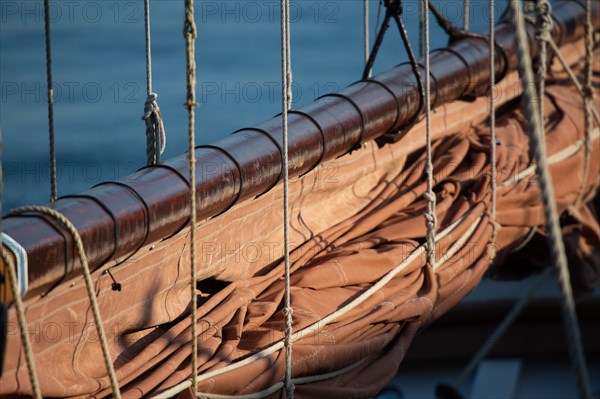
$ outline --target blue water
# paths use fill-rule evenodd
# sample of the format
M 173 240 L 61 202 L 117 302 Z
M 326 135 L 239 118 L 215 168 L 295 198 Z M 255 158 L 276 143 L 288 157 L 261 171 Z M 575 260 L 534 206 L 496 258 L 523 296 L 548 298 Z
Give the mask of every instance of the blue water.
M 141 118 L 146 98 L 143 1 L 102 0 L 98 1 L 52 1 L 51 13 L 53 70 L 55 89 L 55 124 L 59 195 L 78 193 L 97 183 L 122 177 L 143 166 L 145 162 L 145 126 Z M 279 0 L 241 1 L 196 1 L 198 31 L 197 50 L 198 100 L 196 140 L 199 144 L 213 142 L 239 128 L 256 124 L 280 112 L 280 90 Z M 3 139 L 4 211 L 25 204 L 47 204 L 49 196 L 48 142 L 43 13 L 42 1 L 1 1 L 0 7 L 0 124 Z M 360 78 L 363 64 L 362 0 L 304 0 L 291 2 L 294 106 L 306 104 L 322 94 L 339 90 Z M 185 100 L 185 54 L 182 33 L 183 1 L 151 0 L 154 92 L 158 93 L 168 137 L 164 160 L 182 154 L 187 150 L 186 110 L 181 106 Z M 407 60 L 396 28 L 391 25 L 374 68 L 381 71 Z M 474 30 L 487 30 L 488 0 L 471 0 L 471 25 Z M 405 19 L 415 48 L 418 42 L 417 0 L 405 1 Z M 462 0 L 441 0 L 436 3 L 448 17 L 458 24 L 462 24 Z M 432 20 L 432 48 L 445 46 L 446 38 Z M 371 38 L 373 42 L 378 2 L 370 1 Z M 499 1 L 498 15 L 507 1 Z

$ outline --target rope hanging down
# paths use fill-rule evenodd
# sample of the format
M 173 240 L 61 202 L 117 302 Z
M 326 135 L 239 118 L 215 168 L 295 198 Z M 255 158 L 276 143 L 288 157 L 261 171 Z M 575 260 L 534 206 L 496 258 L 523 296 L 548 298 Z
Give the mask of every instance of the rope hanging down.
M 166 135 L 160 109 L 157 103 L 158 95 L 152 91 L 152 71 L 151 48 L 150 19 L 150 11 L 149 0 L 144 0 L 145 22 L 146 63 L 147 98 L 145 103 L 144 114 L 141 119 L 145 121 L 146 127 L 146 147 L 147 165 L 154 165 L 160 163 L 160 155 L 164 152 L 166 145 Z
M 116 375 L 110 354 L 102 320 L 89 267 L 82 240 L 75 226 L 62 214 L 51 208 L 40 206 L 25 206 L 13 210 L 6 215 L 9 216 L 16 216 L 28 213 L 36 213 L 48 215 L 59 222 L 65 227 L 72 237 L 83 272 L 85 283 L 93 314 L 95 325 L 102 351 L 113 392 L 115 398 L 120 399 L 121 395 Z
M 426 152 L 427 157 L 426 164 L 427 190 L 424 195 L 427 202 L 427 206 L 424 217 L 425 216 L 427 231 L 427 255 L 428 263 L 432 268 L 435 264 L 436 255 L 435 242 L 435 230 L 437 226 L 437 220 L 435 212 L 436 208 L 436 196 L 433 191 L 434 181 L 434 176 L 432 154 L 431 113 L 431 107 L 430 88 L 431 84 L 430 77 L 430 41 L 429 18 L 429 4 L 427 0 L 421 0 L 424 4 L 424 21 L 425 43 L 425 102 L 426 124 Z
M 525 90 L 523 95 L 525 103 L 525 118 L 529 121 L 528 130 L 531 146 L 534 151 L 544 205 L 548 243 L 552 251 L 551 258 L 558 275 L 562 295 L 561 307 L 569 351 L 575 372 L 580 398 L 591 398 L 591 392 L 585 358 L 581 343 L 581 339 L 572 292 L 568 268 L 562 236 L 559 223 L 551 177 L 547 160 L 542 121 L 539 109 L 536 105 L 540 101 L 536 90 Z M 524 20 L 519 0 L 511 0 L 510 4 L 511 18 L 515 28 L 518 57 L 518 68 L 523 87 L 535 87 L 535 80 L 533 74 Z
M 464 12 L 463 28 L 466 32 L 469 28 L 470 16 L 470 0 L 464 0 L 464 8 L 463 6 Z
M 54 98 L 53 85 L 52 68 L 51 45 L 50 17 L 49 14 L 49 0 L 44 0 L 45 45 L 46 61 L 47 86 L 48 96 L 47 100 L 48 106 L 49 149 L 49 159 L 51 186 L 50 202 L 56 201 L 58 195 L 57 192 L 57 178 L 56 163 L 55 148 L 54 125 Z
M 25 358 L 34 396 L 37 399 L 41 399 L 42 397 L 30 340 L 27 332 L 28 330 L 24 307 L 21 296 L 21 291 L 18 282 L 18 278 L 14 263 L 8 256 L 4 249 L 2 241 L 1 216 L 0 218 L 0 256 L 8 272 L 8 279 L 10 283 L 10 289 L 15 302 L 15 309 L 22 343 L 25 354 Z M 2 153 L 3 149 L 2 136 L 2 132 L 0 128 L 0 215 L 2 215 L 2 202 L 3 186 L 2 163 Z M 6 283 L 6 278 L 3 278 L 3 282 Z M 0 373 L 2 368 L 0 365 Z M 0 277 L 3 277 L 0 273 Z
M 288 131 L 288 111 L 291 107 L 292 103 L 292 85 L 290 39 L 290 18 L 289 13 L 290 5 L 289 0 L 281 0 L 281 67 L 282 89 L 282 113 L 283 135 L 283 150 L 282 169 L 284 182 L 283 189 L 284 239 L 284 259 L 285 265 L 284 278 L 285 290 L 284 295 L 285 335 L 284 339 L 285 359 L 285 386 L 286 394 L 288 399 L 294 399 L 295 386 L 292 380 L 292 338 L 293 310 L 291 305 L 290 290 L 290 255 L 289 248 L 290 244 L 289 229 L 290 225 L 289 206 L 289 163 L 288 154 L 289 150 Z
M 495 245 L 499 227 L 498 223 L 496 222 L 497 204 L 497 153 L 496 121 L 494 88 L 496 83 L 495 70 L 495 53 L 496 49 L 495 42 L 495 0 L 489 0 L 490 4 L 489 18 L 490 70 L 490 177 L 491 199 L 491 218 L 493 225 L 493 229 L 492 238 L 489 247 L 491 249 L 490 262 L 495 258 Z
M 536 36 L 540 49 L 540 53 L 538 61 L 537 76 L 538 82 L 538 92 L 541 98 L 543 98 L 545 91 L 545 84 L 546 82 L 548 57 L 547 52 L 548 43 L 552 40 L 551 34 L 554 24 L 552 17 L 552 5 L 546 0 L 538 0 L 535 8 L 537 17 L 536 22 Z M 542 124 L 544 122 L 545 111 L 544 108 L 544 101 L 540 101 L 540 112 Z
M 363 14 L 364 22 L 363 20 L 364 38 L 364 59 L 365 65 L 368 63 L 370 47 L 369 49 L 369 0 L 363 0 Z M 369 76 L 370 78 L 370 73 Z
M 196 207 L 195 150 L 195 108 L 197 107 L 195 90 L 196 82 L 195 41 L 197 37 L 197 31 L 194 16 L 194 0 L 185 0 L 183 36 L 184 35 L 186 45 L 187 100 L 184 105 L 188 112 L 188 151 L 190 191 L 189 196 L 190 222 L 190 257 L 191 279 L 190 285 L 191 301 L 191 321 L 192 343 L 191 366 L 192 392 L 195 398 L 197 395 L 198 373 L 198 357 L 197 304 L 196 283 L 197 279 L 196 264 L 196 245 L 195 241 Z

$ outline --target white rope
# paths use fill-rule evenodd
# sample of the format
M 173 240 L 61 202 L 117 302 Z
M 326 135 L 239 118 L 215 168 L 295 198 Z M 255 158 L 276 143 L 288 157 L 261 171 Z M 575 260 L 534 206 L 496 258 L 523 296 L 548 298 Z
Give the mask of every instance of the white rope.
M 166 145 L 166 135 L 160 109 L 157 103 L 158 94 L 152 92 L 152 71 L 151 48 L 150 19 L 150 0 L 144 0 L 145 32 L 146 54 L 146 70 L 147 98 L 145 103 L 144 114 L 142 117 L 146 124 L 146 146 L 147 164 L 152 165 L 160 163 L 160 155 L 164 152 Z
M 544 210 L 549 244 L 551 252 L 551 258 L 558 275 L 558 279 L 561 289 L 561 306 L 569 351 L 573 368 L 575 372 L 579 393 L 582 398 L 591 398 L 591 392 L 588 373 L 579 330 L 562 234 L 560 227 L 554 194 L 554 190 L 546 154 L 543 125 L 539 109 L 536 105 L 540 99 L 536 89 L 524 19 L 519 0 L 511 0 L 512 21 L 515 26 L 518 57 L 518 68 L 523 87 L 534 88 L 530 90 L 525 90 L 523 94 L 525 102 L 525 118 L 529 121 L 528 128 L 531 146 L 535 154 L 535 159 L 538 165 L 538 172 L 541 191 L 544 204 Z
M 290 38 L 290 33 L 289 0 L 281 0 L 281 60 L 282 94 L 282 114 L 283 136 L 283 163 L 282 161 L 283 181 L 284 247 L 284 257 L 285 269 L 284 273 L 285 285 L 284 299 L 285 331 L 284 344 L 285 342 L 285 386 L 286 394 L 288 399 L 294 399 L 294 394 L 295 386 L 292 380 L 292 354 L 293 346 L 291 337 L 293 325 L 293 310 L 291 305 L 290 286 L 290 255 L 289 248 L 290 244 L 289 229 L 290 225 L 289 206 L 289 165 L 288 112 L 292 104 L 292 88 Z
M 436 207 L 436 196 L 433 190 L 434 184 L 434 177 L 432 147 L 431 105 L 430 88 L 431 90 L 430 61 L 430 39 L 429 16 L 429 5 L 428 0 L 422 0 L 424 11 L 425 54 L 425 103 L 426 125 L 426 153 L 427 157 L 426 162 L 427 188 L 424 196 L 427 201 L 427 207 L 424 216 L 425 216 L 427 231 L 427 256 L 429 265 L 433 267 L 436 263 L 435 259 L 436 255 L 435 242 L 436 242 L 435 231 L 437 224 L 437 218 L 435 213 Z
M 417 248 L 406 258 L 369 288 L 351 301 L 334 312 L 325 317 L 302 329 L 297 331 L 290 337 L 293 342 L 317 333 L 331 323 L 354 309 L 368 299 L 374 295 L 396 276 L 407 268 L 415 261 L 419 260 L 426 252 L 426 243 Z M 203 381 L 233 370 L 243 367 L 256 361 L 263 359 L 284 348 L 284 341 L 278 341 L 265 349 L 241 360 L 232 363 L 225 367 L 208 372 L 198 376 L 198 382 Z M 174 387 L 159 394 L 155 399 L 166 399 L 186 389 L 190 386 L 190 380 L 187 380 Z M 441 240 L 451 233 L 471 214 L 472 210 L 470 210 L 441 232 L 436 239 Z M 458 241 L 456 247 L 460 247 L 460 245 L 470 238 L 480 223 L 483 217 L 479 216 L 467 229 Z
M 116 373 L 111 358 L 107 340 L 92 279 L 84 247 L 79 233 L 71 221 L 62 214 L 54 209 L 42 206 L 24 206 L 26 207 L 17 208 L 8 213 L 8 216 L 15 216 L 27 213 L 38 213 L 47 215 L 53 218 L 62 224 L 70 234 L 73 240 L 82 269 L 85 283 L 93 314 L 96 329 L 113 392 L 115 398 L 120 399 L 121 395 Z
M 426 251 L 426 245 L 421 245 L 379 281 L 371 288 L 337 311 L 303 329 L 296 332 L 292 337 L 293 341 L 316 333 L 333 321 L 349 312 L 369 298 L 411 264 L 411 262 L 422 256 Z M 199 382 L 239 368 L 258 360 L 262 359 L 283 348 L 283 342 L 279 341 L 262 351 L 224 367 L 198 376 Z M 547 159 L 550 164 L 561 162 L 577 154 L 583 145 L 581 141 L 567 146 Z M 191 380 L 185 380 L 179 384 L 155 396 L 154 399 L 168 399 L 181 392 L 191 386 Z M 514 177 L 503 182 L 500 187 L 505 187 L 516 184 L 526 177 L 535 173 L 536 165 L 529 167 Z M 468 216 L 471 212 L 468 212 L 437 235 L 436 240 L 441 240 L 454 231 Z M 475 229 L 479 225 L 480 217 L 465 233 L 462 237 L 470 237 Z M 600 140 L 600 128 L 596 128 L 592 134 L 592 140 Z M 460 238 L 460 242 L 464 242 L 464 238 Z

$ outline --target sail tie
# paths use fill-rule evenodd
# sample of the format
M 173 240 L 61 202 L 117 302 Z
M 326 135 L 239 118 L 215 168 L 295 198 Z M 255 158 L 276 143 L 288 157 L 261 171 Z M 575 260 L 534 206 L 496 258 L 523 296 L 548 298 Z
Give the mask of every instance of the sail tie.
M 61 223 L 71 235 L 82 267 L 85 283 L 93 314 L 95 325 L 102 351 L 113 392 L 115 398 L 120 399 L 121 395 L 115 371 L 110 354 L 96 295 L 94 291 L 94 287 L 83 243 L 77 230 L 70 220 L 66 218 L 63 214 L 54 209 L 42 206 L 25 206 L 13 210 L 6 215 L 7 217 L 16 216 L 28 213 L 35 213 L 44 214 L 51 217 Z
M 558 276 L 558 280 L 561 290 L 561 307 L 567 339 L 567 344 L 576 378 L 580 397 L 585 398 L 591 398 L 591 392 L 588 374 L 575 307 L 562 234 L 560 227 L 554 194 L 554 190 L 546 154 L 543 125 L 540 110 L 537 105 L 540 100 L 536 89 L 524 20 L 519 0 L 510 0 L 511 19 L 516 31 L 516 37 L 518 68 L 521 81 L 523 87 L 533 87 L 533 90 L 524 90 L 525 119 L 529 121 L 527 125 L 531 145 L 538 166 L 537 170 L 544 207 L 548 243 L 551 251 L 551 259 Z

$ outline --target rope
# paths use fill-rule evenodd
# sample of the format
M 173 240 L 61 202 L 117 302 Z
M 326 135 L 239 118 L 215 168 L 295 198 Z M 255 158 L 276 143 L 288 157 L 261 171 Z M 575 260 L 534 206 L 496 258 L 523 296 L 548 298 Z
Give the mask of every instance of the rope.
M 425 243 L 417 248 L 399 264 L 370 288 L 362 293 L 337 311 L 314 323 L 294 333 L 292 337 L 293 341 L 315 334 L 323 328 L 354 309 L 377 292 L 396 276 L 407 268 L 415 260 L 422 257 L 425 252 Z M 220 369 L 211 371 L 199 376 L 199 380 L 205 380 L 245 366 L 255 361 L 263 359 L 279 350 L 283 347 L 283 343 L 279 341 L 264 349 L 246 358 L 234 362 Z M 547 159 L 550 164 L 561 162 L 576 154 L 582 146 L 581 141 L 563 148 Z M 158 394 L 154 399 L 168 399 L 181 392 L 191 386 L 191 381 L 188 379 Z M 535 172 L 536 168 L 535 164 L 502 183 L 501 188 L 516 184 L 521 180 Z M 479 225 L 482 218 L 480 216 L 456 242 L 457 252 L 463 246 Z M 437 235 L 436 240 L 441 240 L 453 232 L 469 215 L 469 211 Z M 593 132 L 593 140 L 600 140 L 600 128 L 596 128 Z M 444 256 L 443 261 L 450 259 Z
M 42 397 L 36 370 L 31 343 L 27 331 L 27 324 L 17 275 L 15 266 L 6 253 L 2 243 L 1 216 L 0 218 L 0 256 L 4 264 L 8 270 L 8 279 L 10 283 L 10 287 L 15 303 L 15 308 L 20 331 L 21 339 L 25 354 L 25 358 L 35 399 L 41 399 Z M 1 130 L 0 131 L 0 215 L 2 215 L 2 199 L 3 187 L 2 164 L 1 160 L 3 148 Z M 22 276 L 24 279 L 28 276 Z
M 576 204 L 578 206 L 585 200 L 585 189 L 590 173 L 591 164 L 592 144 L 591 131 L 592 133 L 592 101 L 593 97 L 592 82 L 593 73 L 592 68 L 593 50 L 594 44 L 592 19 L 591 0 L 586 0 L 585 37 L 586 56 L 584 68 L 585 80 L 585 85 L 583 90 L 585 119 L 585 159 L 582 184 Z
M 435 213 L 436 203 L 436 196 L 433 191 L 434 181 L 434 176 L 432 154 L 431 111 L 431 107 L 430 88 L 431 84 L 430 77 L 430 43 L 429 20 L 429 5 L 428 0 L 421 0 L 424 4 L 425 59 L 425 103 L 426 125 L 426 152 L 427 156 L 426 163 L 427 189 L 424 196 L 427 201 L 427 207 L 424 216 L 425 216 L 427 231 L 427 257 L 429 265 L 433 267 L 435 264 L 435 257 L 436 253 L 435 246 L 435 231 L 437 224 L 437 218 Z
M 424 55 L 424 4 L 421 2 L 419 2 L 419 56 L 421 59 Z
M 495 258 L 495 245 L 499 227 L 496 221 L 497 205 L 497 155 L 496 151 L 497 147 L 496 122 L 494 88 L 496 83 L 495 70 L 495 9 L 495 0 L 490 0 L 489 23 L 490 39 L 489 37 L 490 50 L 490 173 L 491 195 L 491 217 L 493 225 L 493 229 L 492 238 L 489 247 L 491 250 L 490 262 Z
M 9 216 L 17 216 L 26 213 L 38 213 L 47 215 L 53 218 L 62 224 L 70 234 L 73 239 L 82 268 L 88 295 L 90 302 L 98 336 L 101 345 L 102 351 L 113 392 L 115 398 L 120 399 L 121 395 L 116 375 L 110 354 L 97 300 L 89 267 L 82 240 L 75 226 L 62 214 L 51 208 L 40 206 L 25 206 L 13 210 L 6 215 Z
M 27 332 L 27 322 L 25 316 L 25 312 L 17 281 L 18 277 L 13 262 L 7 255 L 3 247 L 0 246 L 0 255 L 4 264 L 7 266 L 11 290 L 14 300 L 15 308 L 20 331 L 21 339 L 24 351 L 30 379 L 35 399 L 36 398 L 42 399 L 42 397 L 34 359 L 32 347 Z
M 364 24 L 363 29 L 364 27 L 364 58 L 365 66 L 368 62 L 369 56 L 369 4 L 368 0 L 363 0 L 363 6 Z M 369 72 L 369 77 L 371 77 L 370 70 Z
M 546 90 L 545 89 L 547 72 L 547 45 L 552 39 L 551 33 L 554 25 L 552 17 L 552 7 L 548 0 L 538 0 L 535 9 L 537 13 L 536 30 L 536 36 L 540 50 L 537 73 L 538 85 L 538 91 L 541 98 L 543 98 Z M 545 111 L 544 108 L 544 101 L 540 101 L 539 105 L 542 124 L 544 122 Z
M 370 287 L 334 312 L 323 318 L 295 332 L 291 338 L 293 342 L 316 333 L 334 321 L 351 311 L 378 292 L 397 275 L 408 268 L 413 262 L 421 259 L 426 250 L 425 243 L 410 253 L 406 258 Z M 200 382 L 245 366 L 261 359 L 263 359 L 280 350 L 284 347 L 284 342 L 278 341 L 270 346 L 252 355 L 215 370 L 209 371 L 198 377 Z M 462 248 L 481 223 L 482 217 L 480 216 L 473 222 L 459 239 L 454 243 L 458 249 Z M 157 399 L 164 399 L 169 398 L 189 387 L 190 382 L 187 380 L 155 397 Z M 442 239 L 452 232 L 467 219 L 471 212 L 471 210 L 449 226 L 438 235 L 437 239 Z
M 568 75 L 570 79 L 578 91 L 581 96 L 585 98 L 585 93 L 584 88 L 575 74 L 573 70 L 563 56 L 554 40 L 550 40 L 549 43 L 557 58 Z M 593 117 L 598 125 L 600 125 L 600 116 L 595 108 L 592 107 L 591 109 Z
M 51 188 L 50 202 L 55 202 L 58 196 L 57 191 L 57 178 L 56 163 L 55 148 L 54 125 L 54 95 L 53 88 L 51 42 L 50 20 L 49 11 L 49 0 L 44 0 L 44 13 L 45 35 L 46 68 L 48 99 L 47 97 L 48 107 L 49 148 L 49 156 Z
M 520 314 L 529 301 L 546 280 L 550 273 L 551 268 L 547 268 L 537 277 L 528 289 L 522 296 L 488 338 L 458 377 L 456 381 L 455 386 L 459 387 L 463 385 L 481 362 L 485 359 L 496 343 L 508 330 Z
M 147 97 L 142 118 L 145 122 L 146 126 L 146 153 L 148 165 L 154 165 L 160 162 L 160 155 L 164 152 L 166 145 L 166 135 L 160 109 L 157 103 L 158 94 L 152 92 L 152 71 L 151 48 L 150 19 L 150 13 L 149 0 L 144 0 L 145 33 L 146 53 L 146 71 Z
M 285 321 L 285 335 L 284 339 L 285 353 L 285 386 L 286 394 L 288 399 L 294 399 L 295 386 L 292 380 L 292 352 L 293 348 L 292 339 L 293 310 L 291 304 L 290 289 L 290 255 L 289 248 L 290 244 L 289 229 L 290 225 L 289 206 L 289 165 L 288 152 L 289 148 L 288 137 L 288 111 L 291 107 L 291 85 L 292 81 L 291 70 L 290 33 L 289 0 L 281 0 L 281 63 L 282 85 L 282 113 L 283 135 L 283 178 L 284 182 L 283 189 L 284 193 L 283 197 L 284 229 L 284 260 L 285 266 L 284 277 L 285 281 L 284 296 L 285 305 L 284 309 Z
M 198 344 L 197 339 L 198 335 L 197 326 L 197 301 L 196 288 L 197 274 L 195 265 L 196 257 L 195 229 L 196 217 L 196 189 L 195 166 L 195 107 L 197 107 L 195 90 L 196 82 L 195 41 L 197 37 L 197 31 L 194 16 L 194 0 L 185 0 L 184 21 L 183 35 L 186 43 L 187 101 L 184 105 L 188 112 L 188 153 L 190 184 L 189 206 L 190 210 L 190 226 L 191 254 L 190 258 L 191 278 L 190 288 L 191 294 L 191 310 L 192 348 L 191 360 L 192 388 L 194 396 L 197 397 Z
M 525 118 L 529 121 L 528 130 L 532 147 L 538 167 L 538 172 L 543 200 L 547 231 L 552 261 L 558 273 L 562 299 L 561 304 L 568 347 L 571 359 L 576 376 L 579 393 L 582 398 L 591 398 L 591 392 L 585 358 L 582 346 L 570 281 L 566 256 L 556 206 L 552 182 L 546 155 L 543 127 L 540 113 L 536 106 L 539 100 L 537 90 L 525 90 L 523 95 L 525 100 Z M 533 74 L 523 14 L 521 12 L 519 0 L 511 0 L 512 21 L 516 31 L 518 69 L 521 77 L 523 87 L 534 87 L 535 82 Z
M 464 15 L 463 28 L 464 30 L 468 30 L 469 29 L 470 15 L 470 0 L 464 0 Z

